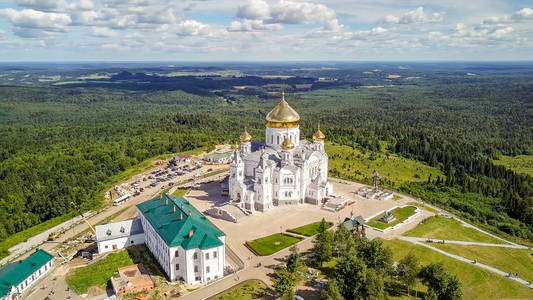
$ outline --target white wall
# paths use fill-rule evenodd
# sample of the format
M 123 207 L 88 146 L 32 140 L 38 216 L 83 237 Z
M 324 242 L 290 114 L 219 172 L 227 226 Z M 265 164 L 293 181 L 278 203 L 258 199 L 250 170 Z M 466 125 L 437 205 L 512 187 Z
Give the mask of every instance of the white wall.
M 114 251 L 113 245 L 116 245 L 116 249 L 119 250 L 128 247 L 143 244 L 145 243 L 145 235 L 143 232 L 142 234 L 138 234 L 130 236 L 113 239 L 102 241 L 97 243 L 98 247 L 98 253 L 102 254 L 107 252 Z
M 265 137 L 266 145 L 271 146 L 278 149 L 286 137 L 289 137 L 292 142 L 293 142 L 295 146 L 299 146 L 300 136 L 300 132 L 299 128 L 274 128 L 266 127 Z

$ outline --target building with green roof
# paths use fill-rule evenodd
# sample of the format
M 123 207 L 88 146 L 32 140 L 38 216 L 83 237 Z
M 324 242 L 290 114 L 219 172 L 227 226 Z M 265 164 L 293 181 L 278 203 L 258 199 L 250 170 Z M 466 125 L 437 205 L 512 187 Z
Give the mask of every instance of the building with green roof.
M 38 248 L 32 255 L 25 259 L 8 264 L 0 268 L 0 300 L 7 300 L 20 299 L 22 293 L 38 280 L 52 270 L 54 257 L 49 253 Z
M 165 271 L 171 281 L 183 280 L 189 283 L 205 283 L 223 277 L 225 262 L 225 234 L 213 224 L 187 200 L 182 197 L 163 195 L 137 205 L 138 215 L 145 233 L 145 243 Z

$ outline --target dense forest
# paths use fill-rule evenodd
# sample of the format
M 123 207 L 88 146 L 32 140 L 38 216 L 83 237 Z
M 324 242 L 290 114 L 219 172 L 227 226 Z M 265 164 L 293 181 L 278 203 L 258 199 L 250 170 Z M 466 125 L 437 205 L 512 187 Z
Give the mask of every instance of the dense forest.
M 179 91 L 148 91 L 80 86 L 2 86 L 0 90 L 0 240 L 51 218 L 62 215 L 72 210 L 70 202 L 75 201 L 87 209 L 101 205 L 103 190 L 111 184 L 110 177 L 156 155 L 183 151 L 224 142 L 236 142 L 244 126 L 260 141 L 264 134 L 264 116 L 278 102 L 279 94 L 262 91 L 260 97 L 251 92 L 228 89 L 197 95 Z M 499 155 L 533 154 L 533 87 L 531 74 L 493 73 L 472 77 L 454 74 L 421 73 L 425 74 L 424 82 L 377 88 L 358 88 L 360 81 L 351 85 L 319 88 L 308 91 L 295 91 L 288 85 L 288 101 L 301 114 L 303 134 L 310 138 L 318 120 L 322 121 L 327 138 L 330 142 L 370 151 L 385 151 L 420 161 L 440 169 L 446 176 L 393 187 L 452 210 L 473 221 L 520 238 L 533 239 L 533 178 L 493 164 Z

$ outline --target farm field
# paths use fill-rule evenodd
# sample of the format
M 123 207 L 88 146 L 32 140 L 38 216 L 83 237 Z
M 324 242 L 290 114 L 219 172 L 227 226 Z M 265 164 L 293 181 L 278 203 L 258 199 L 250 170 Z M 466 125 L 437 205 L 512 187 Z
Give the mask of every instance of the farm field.
M 405 233 L 406 236 L 432 238 L 436 239 L 453 240 L 468 241 L 489 243 L 502 244 L 505 242 L 482 233 L 474 229 L 463 226 L 463 224 L 456 220 L 442 216 L 433 216 L 423 221 L 420 225 Z
M 275 253 L 296 243 L 303 239 L 301 238 L 290 235 L 277 233 L 272 235 L 247 242 L 247 245 L 260 256 L 267 256 Z
M 443 250 L 450 253 L 454 254 L 473 260 L 475 259 L 479 262 L 499 269 L 505 272 L 509 272 L 518 273 L 520 277 L 533 282 L 533 255 L 531 250 L 493 247 L 479 246 L 471 246 L 452 244 L 442 244 L 434 243 L 432 246 Z
M 384 213 L 374 218 L 367 223 L 367 225 L 377 228 L 382 230 L 400 223 L 415 213 L 416 207 L 412 206 L 409 206 L 401 208 L 396 208 L 390 212 L 395 216 L 395 220 L 389 223 L 385 223 L 378 220 L 383 217 Z
M 499 276 L 491 272 L 467 263 L 462 262 L 449 257 L 422 246 L 414 245 L 408 242 L 396 240 L 386 240 L 382 243 L 393 252 L 393 257 L 395 261 L 399 261 L 410 253 L 412 253 L 418 257 L 421 264 L 426 265 L 432 263 L 442 263 L 445 269 L 459 277 L 462 283 L 463 299 L 531 299 L 532 291 L 528 288 L 516 282 Z
M 316 234 L 321 222 L 314 222 L 314 223 L 291 229 L 286 230 L 291 233 L 294 233 L 306 236 L 312 236 Z M 330 227 L 334 225 L 332 223 L 328 222 L 327 228 L 332 228 Z

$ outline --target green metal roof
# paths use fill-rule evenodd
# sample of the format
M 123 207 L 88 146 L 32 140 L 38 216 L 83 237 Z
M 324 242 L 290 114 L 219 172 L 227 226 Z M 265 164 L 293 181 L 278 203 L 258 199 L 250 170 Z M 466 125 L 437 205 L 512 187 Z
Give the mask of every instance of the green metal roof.
M 12 286 L 17 286 L 26 279 L 51 260 L 52 260 L 54 256 L 43 250 L 39 249 L 37 251 L 27 258 L 7 265 L 0 269 L 0 297 L 8 294 L 11 290 Z
M 362 216 L 358 216 L 354 218 L 346 218 L 343 223 L 343 226 L 349 231 L 353 231 L 356 227 L 356 225 L 364 225 L 365 223 L 364 218 L 363 220 Z
M 165 195 L 161 197 L 157 197 L 137 205 L 138 208 L 169 247 L 181 246 L 186 250 L 195 248 L 206 249 L 224 245 L 219 239 L 219 237 L 226 235 L 213 224 L 201 213 L 197 210 L 184 198 L 175 196 Z M 193 233 L 192 237 L 188 237 L 191 229 Z M 179 219 L 181 214 L 184 219 Z

